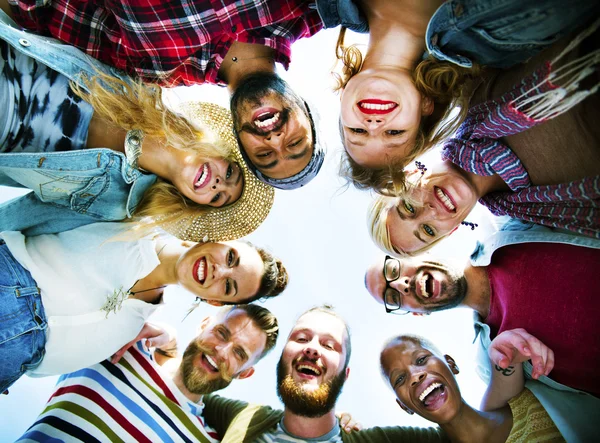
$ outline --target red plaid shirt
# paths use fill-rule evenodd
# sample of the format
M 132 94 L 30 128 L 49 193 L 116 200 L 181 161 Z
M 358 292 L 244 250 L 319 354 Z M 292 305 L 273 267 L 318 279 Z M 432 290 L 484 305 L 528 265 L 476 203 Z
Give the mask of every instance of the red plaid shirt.
M 189 85 L 201 83 L 222 83 L 217 76 L 219 68 L 233 41 L 265 45 L 275 50 L 275 61 L 281 63 L 287 69 L 290 62 L 291 44 L 298 39 L 313 35 L 324 27 L 316 9 L 309 8 L 310 1 L 303 0 L 185 0 L 172 1 L 162 0 L 105 0 L 10 0 L 14 17 L 20 25 L 37 33 L 54 37 L 78 48 L 95 58 L 146 81 L 159 83 L 164 86 Z

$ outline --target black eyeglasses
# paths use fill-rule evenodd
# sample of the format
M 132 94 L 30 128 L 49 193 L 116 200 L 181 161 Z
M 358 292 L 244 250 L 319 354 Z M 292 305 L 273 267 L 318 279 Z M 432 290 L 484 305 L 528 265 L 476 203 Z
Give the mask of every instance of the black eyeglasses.
M 401 268 L 400 261 L 387 255 L 384 262 L 383 273 L 386 282 L 386 286 L 383 297 L 386 313 L 392 313 L 398 315 L 405 315 L 410 312 L 402 308 L 402 297 L 400 292 L 390 286 L 390 283 L 399 279 L 401 274 Z

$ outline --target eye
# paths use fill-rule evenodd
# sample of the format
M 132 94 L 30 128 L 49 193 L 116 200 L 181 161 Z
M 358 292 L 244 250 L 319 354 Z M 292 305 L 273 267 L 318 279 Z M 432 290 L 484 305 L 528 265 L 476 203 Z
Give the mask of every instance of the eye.
M 333 344 L 329 343 L 325 343 L 323 346 L 327 349 L 332 350 L 334 350 L 334 348 Z
M 220 338 L 224 340 L 225 340 L 226 336 L 225 333 L 222 328 L 218 328 L 220 329 L 217 329 L 217 333 Z
M 416 361 L 417 365 L 424 365 L 426 363 L 428 356 L 421 356 L 423 357 L 419 357 Z
M 386 134 L 393 136 L 400 135 L 404 133 L 406 131 L 402 130 L 390 130 L 386 131 Z
M 232 280 L 228 278 L 225 282 L 225 294 L 226 296 L 230 296 L 233 286 Z
M 227 169 L 226 174 L 226 179 L 229 179 L 233 173 L 233 167 L 231 163 L 230 163 Z
M 412 214 L 416 213 L 414 208 L 411 204 L 404 200 L 403 205 L 406 211 Z
M 351 127 L 347 128 L 353 133 L 358 134 L 363 134 L 367 132 L 367 131 L 361 128 L 349 128 Z
M 226 257 L 228 267 L 233 267 L 234 262 L 235 258 L 235 255 L 232 248 L 231 248 L 227 254 L 227 259 Z
M 296 341 L 300 343 L 303 343 L 308 342 L 307 338 L 302 336 L 301 337 L 297 337 Z
M 429 236 L 433 237 L 435 236 L 435 232 L 433 228 L 428 225 L 424 224 L 423 227 L 423 231 Z
M 399 384 L 403 383 L 404 379 L 405 378 L 403 374 L 402 374 L 397 377 L 396 378 L 393 383 L 394 387 L 398 386 Z
M 289 145 L 287 146 L 290 147 L 295 147 L 297 146 L 301 144 L 299 143 L 301 143 L 303 139 L 299 139 L 301 140 L 296 141 Z
M 265 151 L 255 155 L 257 156 L 255 157 L 264 158 L 265 158 L 271 155 L 272 153 L 272 151 Z
M 220 199 L 221 195 L 220 191 L 219 193 L 215 194 L 215 196 L 211 199 L 210 203 L 215 203 Z

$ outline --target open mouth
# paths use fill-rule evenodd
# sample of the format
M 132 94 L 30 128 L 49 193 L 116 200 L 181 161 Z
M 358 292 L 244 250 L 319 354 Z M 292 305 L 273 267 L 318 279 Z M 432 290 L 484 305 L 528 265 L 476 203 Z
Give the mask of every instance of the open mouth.
M 194 182 L 194 189 L 196 190 L 202 188 L 207 185 L 210 181 L 211 175 L 212 175 L 211 170 L 208 163 L 204 163 L 199 169 Z
M 375 99 L 366 99 L 358 102 L 357 105 L 359 109 L 362 113 L 369 114 L 386 114 L 392 112 L 398 105 L 397 103 L 390 101 Z
M 431 411 L 439 409 L 445 402 L 447 398 L 447 391 L 444 385 L 438 382 L 434 382 L 425 389 L 419 396 L 419 401 L 424 405 L 425 409 Z
M 448 212 L 456 212 L 456 205 L 450 195 L 443 189 L 438 187 L 434 187 L 434 190 L 436 197 L 438 200 Z
M 321 375 L 323 371 L 319 366 L 311 362 L 305 361 L 300 361 L 295 367 L 296 373 L 300 374 L 301 378 L 313 379 Z
M 416 290 L 419 296 L 423 298 L 429 298 L 433 299 L 438 297 L 440 294 L 440 282 L 435 279 L 431 274 L 425 272 L 417 278 L 416 285 Z
M 194 265 L 192 271 L 193 277 L 201 286 L 205 282 L 207 274 L 207 263 L 205 257 L 202 257 L 196 261 Z
M 215 373 L 219 372 L 218 365 L 216 361 L 214 358 L 208 355 L 204 354 L 202 354 L 202 358 L 203 366 L 209 371 L 213 373 Z
M 255 127 L 261 131 L 266 133 L 271 131 L 276 128 L 279 123 L 281 119 L 281 112 L 273 108 L 264 108 L 257 111 L 253 116 L 252 121 Z

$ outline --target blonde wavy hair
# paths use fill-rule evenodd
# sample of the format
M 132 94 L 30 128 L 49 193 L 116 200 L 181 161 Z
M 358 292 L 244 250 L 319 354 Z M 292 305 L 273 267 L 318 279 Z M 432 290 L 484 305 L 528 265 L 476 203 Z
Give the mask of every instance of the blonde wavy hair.
M 144 84 L 138 81 L 128 82 L 99 72 L 93 77 L 80 76 L 76 81 L 71 81 L 71 89 L 94 108 L 95 114 L 116 127 L 126 130 L 141 129 L 146 136 L 160 137 L 164 144 L 179 149 L 198 152 L 203 158 L 222 158 L 233 160 L 232 154 L 226 145 L 217 141 L 208 141 L 211 137 L 201 128 L 196 127 L 184 117 L 173 112 L 164 105 L 162 98 L 162 90 L 158 85 Z M 156 226 L 174 222 L 181 218 L 200 215 L 207 206 L 199 204 L 183 196 L 175 186 L 166 180 L 158 178 L 156 183 L 147 190 L 135 211 L 133 221 L 138 222 L 138 227 L 145 232 Z
M 413 72 L 413 79 L 416 89 L 423 96 L 431 98 L 434 103 L 434 111 L 432 115 L 423 117 L 414 145 L 409 154 L 401 159 L 393 160 L 386 168 L 366 168 L 355 162 L 344 149 L 339 174 L 359 189 L 372 189 L 383 196 L 392 196 L 397 195 L 406 189 L 404 167 L 428 150 L 450 137 L 465 119 L 474 83 L 472 80 L 480 77 L 481 69 L 476 64 L 471 68 L 464 68 L 448 62 L 440 61 L 431 56 L 418 63 Z M 336 47 L 336 67 L 340 65 L 339 72 L 332 72 L 337 82 L 334 90 L 339 91 L 345 88 L 350 79 L 362 69 L 364 57 L 357 45 L 344 46 L 346 28 L 341 28 Z M 343 128 L 340 121 L 340 133 L 344 144 Z
M 389 212 L 398 204 L 398 197 L 380 196 L 376 197 L 369 207 L 367 214 L 367 223 L 370 236 L 375 245 L 385 252 L 397 258 L 410 257 L 417 256 L 425 252 L 449 235 L 440 236 L 430 243 L 419 249 L 414 251 L 404 251 L 398 248 L 393 245 L 387 223 Z M 408 196 L 404 196 L 405 200 L 409 201 L 414 205 L 419 205 L 419 203 L 414 201 Z

